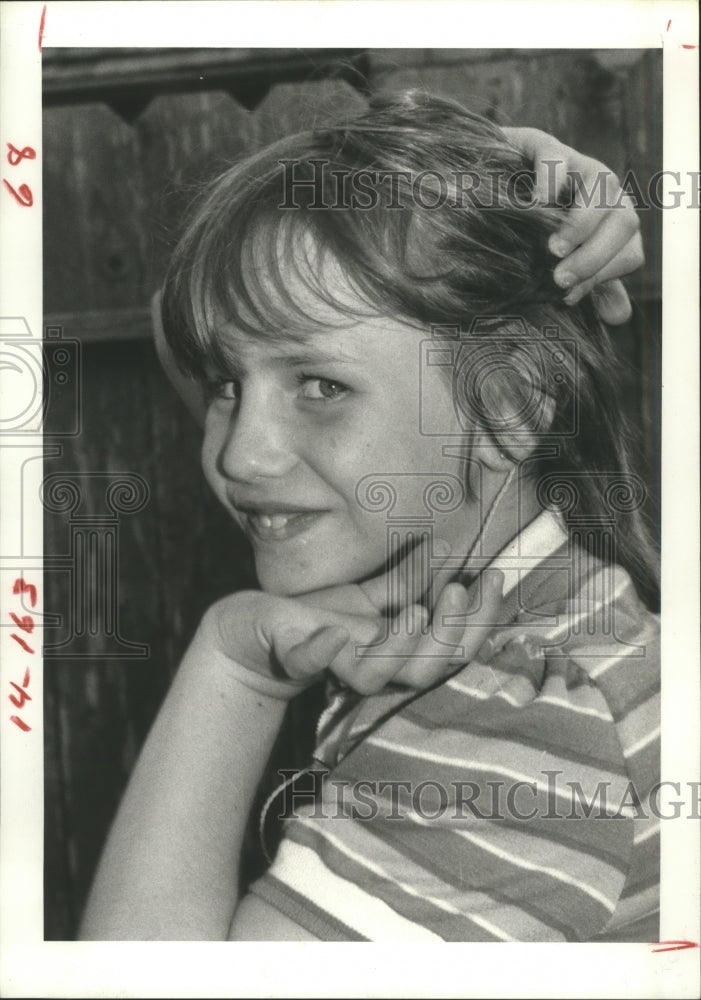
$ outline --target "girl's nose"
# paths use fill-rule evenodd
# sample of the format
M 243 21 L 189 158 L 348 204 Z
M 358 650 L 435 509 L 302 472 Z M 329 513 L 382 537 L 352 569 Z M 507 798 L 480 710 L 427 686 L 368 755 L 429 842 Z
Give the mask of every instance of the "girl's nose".
M 293 432 L 288 420 L 266 394 L 245 393 L 243 398 L 231 417 L 227 433 L 220 450 L 218 461 L 221 474 L 234 481 L 249 482 L 261 478 L 280 478 L 293 468 L 298 460 L 293 445 Z

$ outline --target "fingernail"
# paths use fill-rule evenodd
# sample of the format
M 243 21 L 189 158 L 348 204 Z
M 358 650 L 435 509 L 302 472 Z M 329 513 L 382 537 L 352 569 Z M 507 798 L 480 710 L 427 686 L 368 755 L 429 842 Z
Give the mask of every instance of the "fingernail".
M 581 287 L 573 289 L 564 297 L 563 301 L 569 306 L 577 304 L 583 297 L 586 291 Z
M 549 249 L 556 257 L 564 257 L 568 252 L 570 248 L 569 244 L 561 238 L 557 237 L 551 237 L 549 241 Z
M 570 271 L 556 269 L 553 274 L 553 278 L 556 284 L 562 288 L 568 288 L 575 284 L 577 277 Z

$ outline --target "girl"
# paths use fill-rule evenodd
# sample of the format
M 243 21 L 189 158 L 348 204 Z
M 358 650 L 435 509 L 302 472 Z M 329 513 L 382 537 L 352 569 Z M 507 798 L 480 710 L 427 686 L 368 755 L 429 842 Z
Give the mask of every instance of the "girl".
M 171 350 L 182 370 L 207 388 L 203 465 L 212 488 L 252 542 L 260 590 L 233 594 L 210 608 L 194 637 L 135 770 L 99 869 L 83 925 L 85 937 L 373 940 L 653 940 L 656 903 L 657 620 L 635 593 L 654 589 L 655 559 L 639 510 L 645 490 L 631 470 L 628 432 L 618 409 L 612 346 L 589 301 L 563 306 L 546 247 L 564 212 L 534 197 L 532 166 L 494 125 L 446 101 L 411 95 L 377 102 L 357 120 L 284 139 L 224 173 L 198 208 L 173 258 L 164 289 L 163 318 Z M 284 838 L 269 871 L 239 900 L 238 869 L 247 816 L 289 699 L 326 671 L 329 701 L 319 723 L 310 802 L 286 781 L 276 801 L 287 818 Z

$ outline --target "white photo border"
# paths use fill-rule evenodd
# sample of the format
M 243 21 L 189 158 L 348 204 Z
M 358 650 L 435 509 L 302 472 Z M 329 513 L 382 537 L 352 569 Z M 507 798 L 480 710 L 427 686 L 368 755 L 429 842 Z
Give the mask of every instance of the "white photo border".
M 0 832 L 2 959 L 1 993 L 8 997 L 386 996 L 579 997 L 697 997 L 698 950 L 659 952 L 644 944 L 487 944 L 417 945 L 289 944 L 49 942 L 43 941 L 43 740 L 40 656 L 32 670 L 29 733 L 9 723 L 8 684 L 24 671 L 26 657 L 2 627 L 2 826 Z M 297 38 L 305 47 L 342 45 L 347 47 L 584 48 L 663 48 L 664 58 L 664 168 L 685 174 L 698 170 L 698 94 L 697 5 L 685 0 L 670 3 L 618 0 L 555 3 L 463 0 L 220 0 L 216 2 L 2 2 L 1 119 L 2 179 L 29 186 L 34 205 L 22 205 L 1 186 L 0 317 L 25 319 L 32 338 L 42 337 L 41 42 L 47 47 L 279 47 Z M 663 219 L 662 603 L 663 653 L 662 780 L 689 783 L 699 779 L 698 376 L 698 213 L 689 208 L 690 191 L 683 204 Z M 9 622 L 13 579 L 21 573 L 41 581 L 42 517 L 38 488 L 17 503 L 13 478 L 26 445 L 41 453 L 41 435 L 14 449 L 15 438 L 0 439 L 2 530 L 0 537 L 0 601 L 3 627 Z M 700 940 L 698 823 L 684 819 L 663 824 L 661 940 Z M 7 162 L 7 143 L 37 151 L 13 167 Z M 0 376 L 8 396 L 18 388 L 0 364 Z M 35 461 L 32 475 L 39 483 L 42 461 Z M 665 193 L 676 186 L 668 176 Z

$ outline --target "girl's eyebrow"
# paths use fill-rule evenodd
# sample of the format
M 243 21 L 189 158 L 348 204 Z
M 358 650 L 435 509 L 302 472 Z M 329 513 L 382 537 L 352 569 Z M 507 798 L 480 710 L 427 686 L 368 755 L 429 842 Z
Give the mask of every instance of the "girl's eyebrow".
M 339 351 L 335 352 L 328 352 L 318 348 L 309 349 L 287 354 L 284 350 L 276 351 L 269 356 L 269 363 L 277 367 L 289 368 L 330 364 L 345 364 L 357 362 L 356 358 L 345 356 Z M 216 365 L 216 377 L 225 374 L 241 380 L 258 366 L 254 364 L 247 363 L 244 357 L 227 352 L 227 356 L 222 365 Z
M 289 354 L 281 354 L 276 357 L 276 361 L 284 366 L 293 367 L 306 365 L 323 364 L 346 364 L 358 360 L 348 356 L 344 356 L 339 352 L 327 352 L 320 349 L 309 349 L 311 350 Z
M 230 354 L 227 357 L 215 360 L 209 359 L 205 361 L 202 369 L 205 379 L 217 380 L 223 378 L 233 378 L 239 380 L 246 374 L 246 367 L 240 358 L 234 356 Z

